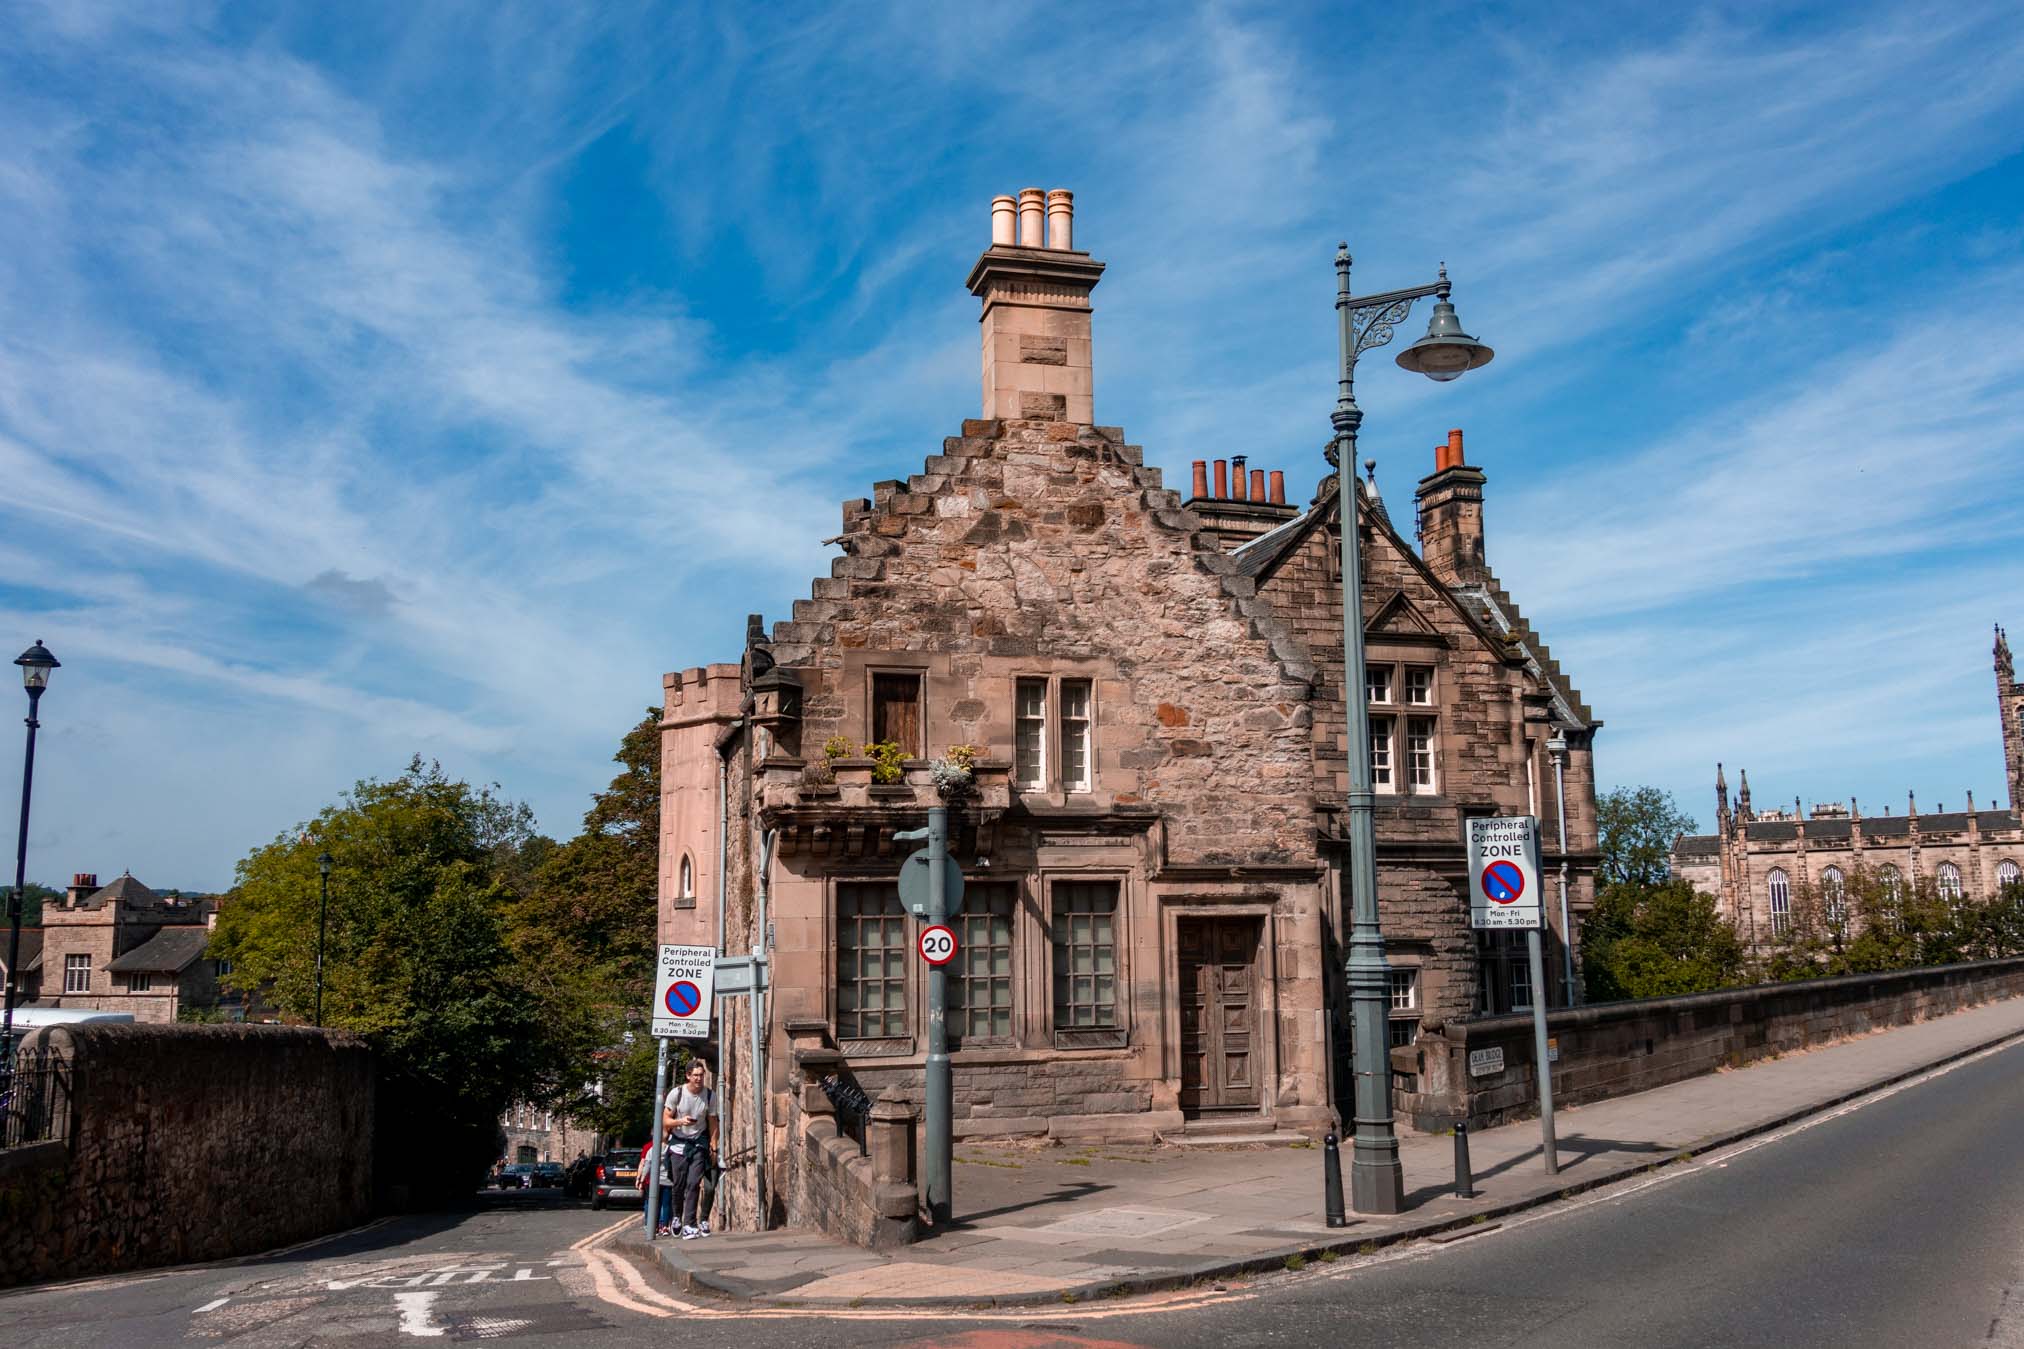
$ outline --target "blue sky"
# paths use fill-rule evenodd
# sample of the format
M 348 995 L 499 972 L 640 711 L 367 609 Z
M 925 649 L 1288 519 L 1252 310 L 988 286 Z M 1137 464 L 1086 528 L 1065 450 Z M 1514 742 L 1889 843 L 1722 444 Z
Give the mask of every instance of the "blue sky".
M 997 194 L 1032 184 L 1077 192 L 1077 241 L 1110 265 L 1096 296 L 1097 407 L 1184 488 L 1190 459 L 1243 453 L 1311 495 L 1333 400 L 1333 244 L 1351 240 L 1360 289 L 1419 284 L 1445 259 L 1464 323 L 1498 348 L 1494 366 L 1448 386 L 1366 362 L 1364 443 L 1397 519 L 1450 425 L 1489 475 L 1489 558 L 1602 717 L 1601 780 L 1667 786 L 1707 825 L 1715 759 L 1749 768 L 1758 804 L 1859 796 L 1868 811 L 2002 798 L 1989 625 L 2024 621 L 2024 13 L 2015 6 L 1010 6 L 108 5 L 16 3 L 0 58 L 0 633 L 47 640 L 66 664 L 44 704 L 29 875 L 132 871 L 154 885 L 224 886 L 235 861 L 364 777 L 395 774 L 414 751 L 531 802 L 548 832 L 569 835 L 663 671 L 735 656 L 747 611 L 780 617 L 826 566 L 840 501 L 912 470 L 978 408 L 975 303 L 962 288 Z

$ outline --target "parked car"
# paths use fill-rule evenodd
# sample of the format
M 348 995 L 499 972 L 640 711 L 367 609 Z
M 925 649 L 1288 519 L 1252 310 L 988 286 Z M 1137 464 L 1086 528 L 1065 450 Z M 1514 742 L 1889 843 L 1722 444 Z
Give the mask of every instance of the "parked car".
M 608 1202 L 639 1201 L 643 1195 L 638 1182 L 639 1152 L 635 1149 L 620 1149 L 607 1152 L 597 1161 L 593 1175 L 591 1200 L 593 1209 L 603 1209 Z
M 535 1164 L 532 1175 L 532 1188 L 562 1188 L 564 1181 L 564 1168 L 561 1162 L 543 1162 Z
M 580 1199 L 589 1197 L 598 1159 L 585 1156 L 580 1156 L 565 1167 L 564 1178 L 564 1193 L 566 1197 Z
M 499 1188 L 504 1189 L 531 1188 L 534 1171 L 534 1163 L 516 1163 L 506 1167 L 499 1179 Z

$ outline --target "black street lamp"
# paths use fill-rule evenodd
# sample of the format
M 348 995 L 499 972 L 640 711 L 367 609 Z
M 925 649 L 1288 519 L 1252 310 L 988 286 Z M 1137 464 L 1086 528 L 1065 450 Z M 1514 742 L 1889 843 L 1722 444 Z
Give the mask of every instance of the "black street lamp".
M 1491 361 L 1493 350 L 1463 332 L 1454 312 L 1444 265 L 1435 284 L 1356 297 L 1350 295 L 1350 255 L 1345 242 L 1336 256 L 1340 352 L 1339 397 L 1330 421 L 1336 434 L 1325 454 L 1335 473 L 1340 533 L 1345 665 L 1343 692 L 1348 733 L 1348 824 L 1351 933 L 1345 970 L 1352 1008 L 1353 1138 L 1351 1184 L 1354 1211 L 1387 1214 L 1401 1212 L 1404 1201 L 1398 1143 L 1392 1117 L 1389 1054 L 1390 976 L 1378 910 L 1365 647 L 1355 465 L 1357 434 L 1363 415 L 1353 398 L 1354 367 L 1360 353 L 1388 344 L 1418 298 L 1435 297 L 1437 301 L 1427 335 L 1396 356 L 1398 366 L 1444 382 Z
M 315 1007 L 314 1020 L 317 1027 L 322 1027 L 323 971 L 329 885 L 329 881 L 333 860 L 328 852 L 324 851 L 319 854 L 316 860 L 320 876 L 321 890 L 315 972 Z
M 0 1061 L 0 1075 L 11 1085 L 14 1063 L 13 1019 L 19 980 L 18 972 L 27 843 L 39 698 L 48 686 L 50 673 L 61 664 L 39 640 L 13 662 L 21 668 L 29 703 L 20 814 L 15 885 L 9 905 L 10 932 L 4 1004 L 4 1022 L 0 1022 L 0 1053 L 4 1053 L 4 1061 Z

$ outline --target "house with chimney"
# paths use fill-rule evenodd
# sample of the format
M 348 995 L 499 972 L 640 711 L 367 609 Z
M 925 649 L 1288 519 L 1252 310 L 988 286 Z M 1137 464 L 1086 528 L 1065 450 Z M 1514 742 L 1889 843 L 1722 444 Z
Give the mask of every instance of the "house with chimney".
M 128 873 L 101 887 L 93 873 L 76 873 L 61 900 L 45 901 L 36 947 L 38 959 L 32 970 L 24 959 L 24 994 L 31 978 L 38 982 L 26 999 L 38 1007 L 127 1012 L 140 1022 L 175 1022 L 187 1009 L 215 1009 L 236 1020 L 237 999 L 220 1008 L 218 980 L 222 965 L 205 954 L 215 920 L 215 899 L 157 894 Z M 30 948 L 24 930 L 24 953 Z
M 1380 901 L 1392 965 L 1392 1072 L 1402 1110 L 1419 1087 L 1413 1043 L 1422 1025 L 1567 998 L 1562 982 L 1532 989 L 1521 949 L 1469 930 L 1463 820 L 1475 814 L 1540 814 L 1547 875 L 1566 875 L 1574 924 L 1589 906 L 1597 847 L 1591 743 L 1600 724 L 1488 565 L 1482 521 L 1486 473 L 1466 461 L 1460 431 L 1441 441 L 1417 490 L 1418 522 L 1402 531 L 1370 483 L 1349 478 L 1366 579 L 1358 610 L 1370 650 L 1367 687 L 1343 689 L 1340 486 L 1322 463 L 1307 505 L 1287 500 L 1289 465 L 1255 469 L 1244 455 L 1197 460 L 1185 498 L 1093 409 L 1092 297 L 1105 266 L 1074 246 L 1072 195 L 1034 190 L 993 201 L 991 241 L 967 277 L 981 308 L 982 411 L 913 472 L 845 503 L 832 570 L 770 628 L 755 615 L 736 658 L 664 676 L 660 939 L 770 959 L 765 997 L 720 999 L 716 1040 L 733 1214 L 805 1222 L 823 1183 L 801 1138 L 820 1075 L 920 1099 L 926 1043 L 925 968 L 896 881 L 940 780 L 970 779 L 952 814 L 952 852 L 966 876 L 948 1011 L 958 1139 L 1229 1140 L 1339 1130 L 1350 1098 L 1345 804 L 1349 710 L 1372 724 Z M 1565 835 L 1555 827 L 1556 739 L 1567 807 Z M 1317 441 L 1325 434 L 1329 390 L 1317 390 Z

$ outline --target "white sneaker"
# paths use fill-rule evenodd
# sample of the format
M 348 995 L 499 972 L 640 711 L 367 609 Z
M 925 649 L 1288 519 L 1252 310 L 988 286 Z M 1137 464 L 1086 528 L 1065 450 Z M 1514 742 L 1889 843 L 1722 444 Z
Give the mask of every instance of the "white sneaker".
M 698 1236 L 703 1237 L 710 1235 L 710 1227 L 707 1221 L 698 1223 L 696 1230 Z
M 697 1238 L 700 1234 L 697 1228 L 693 1226 L 683 1226 L 680 1235 L 682 1240 L 689 1240 Z

